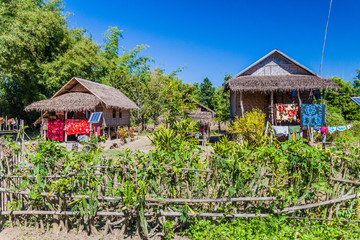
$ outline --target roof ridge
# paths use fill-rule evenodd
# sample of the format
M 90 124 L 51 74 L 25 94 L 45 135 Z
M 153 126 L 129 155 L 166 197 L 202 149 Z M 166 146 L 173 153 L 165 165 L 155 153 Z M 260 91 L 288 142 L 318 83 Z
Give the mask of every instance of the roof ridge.
M 275 49 L 273 50 L 261 58 L 256 61 L 252 64 L 237 74 L 226 82 L 227 83 L 232 79 L 239 77 L 241 75 L 253 67 L 261 62 L 275 53 L 277 53 L 279 54 L 291 62 L 308 72 L 314 75 L 314 76 L 318 76 L 317 74 L 312 71 L 308 68 L 291 58 L 279 50 L 277 49 Z

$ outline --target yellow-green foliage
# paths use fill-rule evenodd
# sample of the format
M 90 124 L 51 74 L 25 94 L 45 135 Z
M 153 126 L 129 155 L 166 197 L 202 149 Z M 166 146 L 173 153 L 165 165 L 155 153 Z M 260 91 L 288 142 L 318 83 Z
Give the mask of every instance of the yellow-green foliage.
M 262 111 L 258 109 L 254 109 L 250 112 L 245 112 L 243 118 L 235 116 L 235 121 L 233 121 L 229 127 L 228 132 L 235 134 L 237 139 L 242 142 L 247 143 L 250 145 L 257 145 L 260 143 L 267 143 L 266 138 L 264 134 L 265 130 L 265 119 L 266 115 Z

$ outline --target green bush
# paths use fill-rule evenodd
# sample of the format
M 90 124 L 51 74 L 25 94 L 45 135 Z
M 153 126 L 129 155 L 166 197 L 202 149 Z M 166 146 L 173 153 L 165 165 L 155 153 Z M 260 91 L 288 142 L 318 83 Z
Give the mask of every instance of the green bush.
M 187 236 L 191 239 L 205 239 L 209 240 L 214 239 L 237 239 L 235 240 L 244 239 L 267 239 L 271 240 L 278 239 L 360 239 L 360 229 L 357 223 L 349 223 L 343 224 L 335 221 L 330 224 L 327 222 L 299 220 L 292 220 L 285 217 L 273 217 L 271 218 L 239 219 L 233 221 L 223 220 L 225 221 L 195 220 L 187 232 Z

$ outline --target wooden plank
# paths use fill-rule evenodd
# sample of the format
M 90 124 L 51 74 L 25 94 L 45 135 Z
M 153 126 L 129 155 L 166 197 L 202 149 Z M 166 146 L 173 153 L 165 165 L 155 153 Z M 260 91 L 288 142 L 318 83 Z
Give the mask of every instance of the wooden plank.
M 335 181 L 341 182 L 348 183 L 356 185 L 360 185 L 360 182 L 350 180 L 335 178 L 329 178 L 330 180 Z
M 339 198 L 326 201 L 318 203 L 303 205 L 299 206 L 289 207 L 282 209 L 278 209 L 273 212 L 276 213 L 283 213 L 288 212 L 305 209 L 308 209 L 321 206 L 337 203 L 352 199 L 356 198 L 360 196 L 360 193 L 351 195 L 348 196 L 344 196 Z

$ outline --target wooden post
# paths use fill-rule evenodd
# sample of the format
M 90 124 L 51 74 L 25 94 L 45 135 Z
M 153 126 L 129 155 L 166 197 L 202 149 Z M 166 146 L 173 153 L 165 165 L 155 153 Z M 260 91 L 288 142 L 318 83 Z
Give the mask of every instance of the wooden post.
M 235 118 L 236 114 L 236 95 L 237 95 L 236 91 L 233 91 L 233 93 L 231 99 L 231 120 L 232 122 Z
M 24 137 L 25 138 L 24 134 L 25 134 L 24 130 L 25 132 L 24 124 L 24 120 L 21 119 L 20 121 L 20 125 L 19 127 L 20 127 L 21 134 L 20 138 L 21 136 L 21 156 L 23 156 L 24 150 L 24 139 L 25 141 Z
M 325 103 L 325 89 L 322 89 L 322 104 L 324 105 L 325 111 L 325 127 L 327 124 L 327 109 Z M 327 133 L 325 133 L 324 132 L 322 141 L 323 149 L 326 149 L 326 143 Z
M 274 93 L 275 92 L 271 91 L 270 99 L 270 103 L 271 117 L 271 124 L 274 125 L 274 107 L 273 109 L 274 101 Z
M 111 127 L 108 127 L 108 139 L 111 140 L 111 134 L 110 136 L 111 132 Z
M 271 91 L 270 100 L 270 108 L 271 124 L 274 125 L 274 111 L 273 107 L 274 103 L 274 93 L 275 92 Z M 274 134 L 270 134 L 270 141 L 272 144 L 273 140 L 273 135 Z M 270 132 L 271 133 L 271 129 Z
M 244 92 L 240 91 L 240 103 L 241 113 L 241 117 L 244 118 L 244 114 L 243 99 L 243 93 Z
M 301 91 L 297 90 L 297 93 L 299 104 L 300 109 L 301 109 L 302 103 L 300 92 Z M 302 138 L 303 136 L 303 130 L 301 126 L 299 134 Z M 300 119 L 301 117 L 301 110 L 298 111 L 300 111 Z
M 90 137 L 93 132 L 93 124 L 90 123 L 89 125 L 89 129 L 90 135 Z
M 301 95 L 300 97 L 300 92 L 301 91 L 297 90 L 298 99 L 300 108 L 302 104 Z
M 64 128 L 65 136 L 65 142 L 69 141 L 68 140 L 68 137 L 66 133 L 66 120 L 68 117 L 68 113 L 69 112 L 65 111 L 65 130 Z

